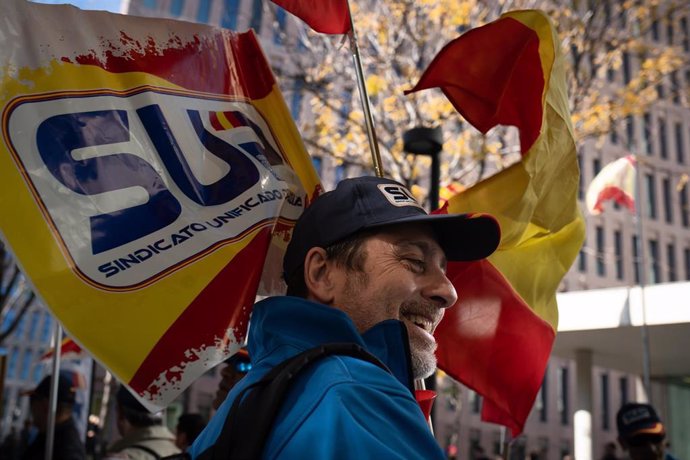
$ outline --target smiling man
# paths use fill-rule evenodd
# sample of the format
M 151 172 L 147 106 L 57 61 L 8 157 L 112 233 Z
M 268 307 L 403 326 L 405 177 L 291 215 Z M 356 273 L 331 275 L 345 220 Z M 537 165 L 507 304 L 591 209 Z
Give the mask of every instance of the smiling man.
M 436 367 L 434 331 L 447 309 L 456 303 L 458 295 L 446 274 L 446 262 L 483 259 L 495 250 L 500 240 L 500 231 L 493 217 L 482 215 L 428 215 L 401 184 L 384 178 L 363 177 L 341 181 L 335 190 L 322 195 L 303 213 L 296 225 L 283 262 L 284 275 L 288 286 L 288 296 L 270 298 L 256 304 L 252 314 L 248 345 L 253 368 L 233 390 L 193 447 L 191 456 L 203 458 L 212 451 L 237 396 L 282 362 L 306 350 L 332 343 L 354 343 L 376 363 L 358 357 L 334 355 L 317 360 L 299 375 L 285 397 L 263 449 L 263 458 L 426 458 L 446 458 L 429 430 L 414 395 L 413 379 L 429 376 Z

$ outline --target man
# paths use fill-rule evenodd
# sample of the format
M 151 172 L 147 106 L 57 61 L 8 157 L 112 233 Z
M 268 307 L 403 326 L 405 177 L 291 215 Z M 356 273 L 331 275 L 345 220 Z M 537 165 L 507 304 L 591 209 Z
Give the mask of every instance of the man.
M 183 452 L 187 450 L 202 431 L 206 425 L 205 419 L 199 413 L 183 413 L 178 419 L 175 436 L 175 445 Z
M 649 404 L 633 403 L 626 403 L 618 410 L 617 417 L 618 440 L 623 450 L 627 451 L 631 460 L 661 460 L 665 458 L 665 448 L 664 444 L 665 434 L 665 429 L 653 407 Z
M 72 374 L 61 372 L 58 376 L 57 397 L 57 404 L 55 416 L 55 425 L 52 460 L 82 460 L 86 458 L 85 449 L 74 421 L 72 413 L 75 402 L 77 385 L 72 382 Z M 50 409 L 49 396 L 52 383 L 52 376 L 46 376 L 34 390 L 27 393 L 30 397 L 30 408 L 33 422 L 39 432 L 35 439 L 29 444 L 22 457 L 23 460 L 41 460 L 45 458 L 47 426 Z
M 175 445 L 175 436 L 162 423 L 162 417 L 158 414 L 152 414 L 142 405 L 136 399 L 125 387 L 121 386 L 118 391 L 116 398 L 117 417 L 116 421 L 118 430 L 122 438 L 109 447 L 106 458 L 111 459 L 152 460 L 181 452 Z
M 428 216 L 406 188 L 392 180 L 370 177 L 341 181 L 336 189 L 317 198 L 297 222 L 283 261 L 284 276 L 288 286 L 288 296 L 270 298 L 255 304 L 252 314 L 248 345 L 253 367 L 244 379 L 237 384 L 192 448 L 191 455 L 196 458 L 215 443 L 237 394 L 260 379 L 266 372 L 285 360 L 307 349 L 333 342 L 358 344 L 385 364 L 389 372 L 369 362 L 349 356 L 329 356 L 316 361 L 299 375 L 285 398 L 263 450 L 263 458 L 320 458 L 408 458 L 441 459 L 446 457 L 432 435 L 414 396 L 413 379 L 426 377 L 434 371 L 436 342 L 432 334 L 447 308 L 455 304 L 458 295 L 445 273 L 447 260 L 475 260 L 489 256 L 499 244 L 500 232 L 496 221 L 489 216 L 447 215 Z
M 217 410 L 226 398 L 231 389 L 242 379 L 251 368 L 251 364 L 247 350 L 243 348 L 226 360 L 226 365 L 221 371 L 221 377 L 216 394 L 212 403 L 213 410 Z

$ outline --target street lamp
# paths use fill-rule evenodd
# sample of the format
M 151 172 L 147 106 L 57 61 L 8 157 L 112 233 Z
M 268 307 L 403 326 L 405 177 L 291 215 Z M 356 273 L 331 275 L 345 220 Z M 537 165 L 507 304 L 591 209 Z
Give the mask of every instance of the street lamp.
M 430 156 L 432 161 L 430 182 L 429 189 L 429 206 L 432 211 L 438 208 L 439 204 L 440 160 L 439 158 L 443 143 L 443 134 L 441 125 L 433 128 L 423 127 L 417 127 L 409 130 L 403 133 L 403 148 L 405 152 L 416 155 L 421 155 Z M 424 381 L 425 387 L 434 391 L 436 390 L 436 374 L 434 373 Z M 435 419 L 435 409 L 432 408 L 431 419 Z
M 429 202 L 430 210 L 434 210 L 438 208 L 439 204 L 440 161 L 440 153 L 443 147 L 443 134 L 441 125 L 433 128 L 423 127 L 417 127 L 409 130 L 403 133 L 403 148 L 405 152 L 418 155 L 430 156 L 432 161 L 429 191 Z

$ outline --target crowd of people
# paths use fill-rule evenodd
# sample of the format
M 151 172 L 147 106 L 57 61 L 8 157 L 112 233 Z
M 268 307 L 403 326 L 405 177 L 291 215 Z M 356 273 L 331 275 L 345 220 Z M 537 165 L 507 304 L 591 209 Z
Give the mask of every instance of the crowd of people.
M 150 460 L 187 452 L 193 459 L 206 457 L 210 451 L 243 452 L 246 446 L 259 446 L 252 456 L 237 455 L 231 458 L 402 458 L 447 459 L 447 455 L 434 438 L 416 397 L 413 380 L 428 377 L 436 368 L 434 331 L 448 309 L 457 302 L 457 292 L 446 274 L 447 261 L 469 261 L 487 258 L 498 246 L 501 232 L 494 218 L 484 215 L 428 215 L 403 185 L 391 180 L 371 176 L 341 181 L 334 190 L 319 196 L 298 220 L 283 261 L 283 274 L 288 287 L 287 295 L 265 299 L 254 305 L 247 349 L 231 359 L 221 373 L 223 378 L 214 402 L 215 414 L 208 423 L 196 414 L 182 414 L 175 435 L 164 426 L 161 414 L 152 414 L 123 386 L 116 393 L 116 419 L 120 438 L 108 447 L 104 458 Z M 624 404 L 617 416 L 618 442 L 630 460 L 665 460 L 665 429 L 652 405 Z M 71 417 L 75 391 L 71 381 L 59 378 L 53 458 L 57 460 L 84 460 L 86 451 Z M 25 460 L 44 458 L 50 383 L 49 376 L 30 392 L 32 420 L 37 431 L 18 458 Z M 612 460 L 616 454 L 609 452 L 606 460 Z

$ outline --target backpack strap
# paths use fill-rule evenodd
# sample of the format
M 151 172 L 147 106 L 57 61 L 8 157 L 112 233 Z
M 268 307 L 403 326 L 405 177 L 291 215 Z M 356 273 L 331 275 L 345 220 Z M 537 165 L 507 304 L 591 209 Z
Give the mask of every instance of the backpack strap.
M 154 459 L 159 460 L 162 458 L 159 454 L 149 447 L 142 445 L 134 444 L 136 445 L 127 446 L 127 449 L 134 449 L 143 451 L 152 456 L 153 456 Z
M 199 455 L 198 460 L 223 460 L 228 459 L 251 460 L 260 458 L 277 415 L 282 406 L 285 395 L 301 372 L 319 359 L 333 355 L 348 356 L 363 360 L 373 364 L 389 373 L 391 372 L 380 360 L 355 343 L 331 343 L 310 349 L 284 361 L 272 369 L 260 380 L 242 390 L 235 399 L 218 438 L 215 443 Z

